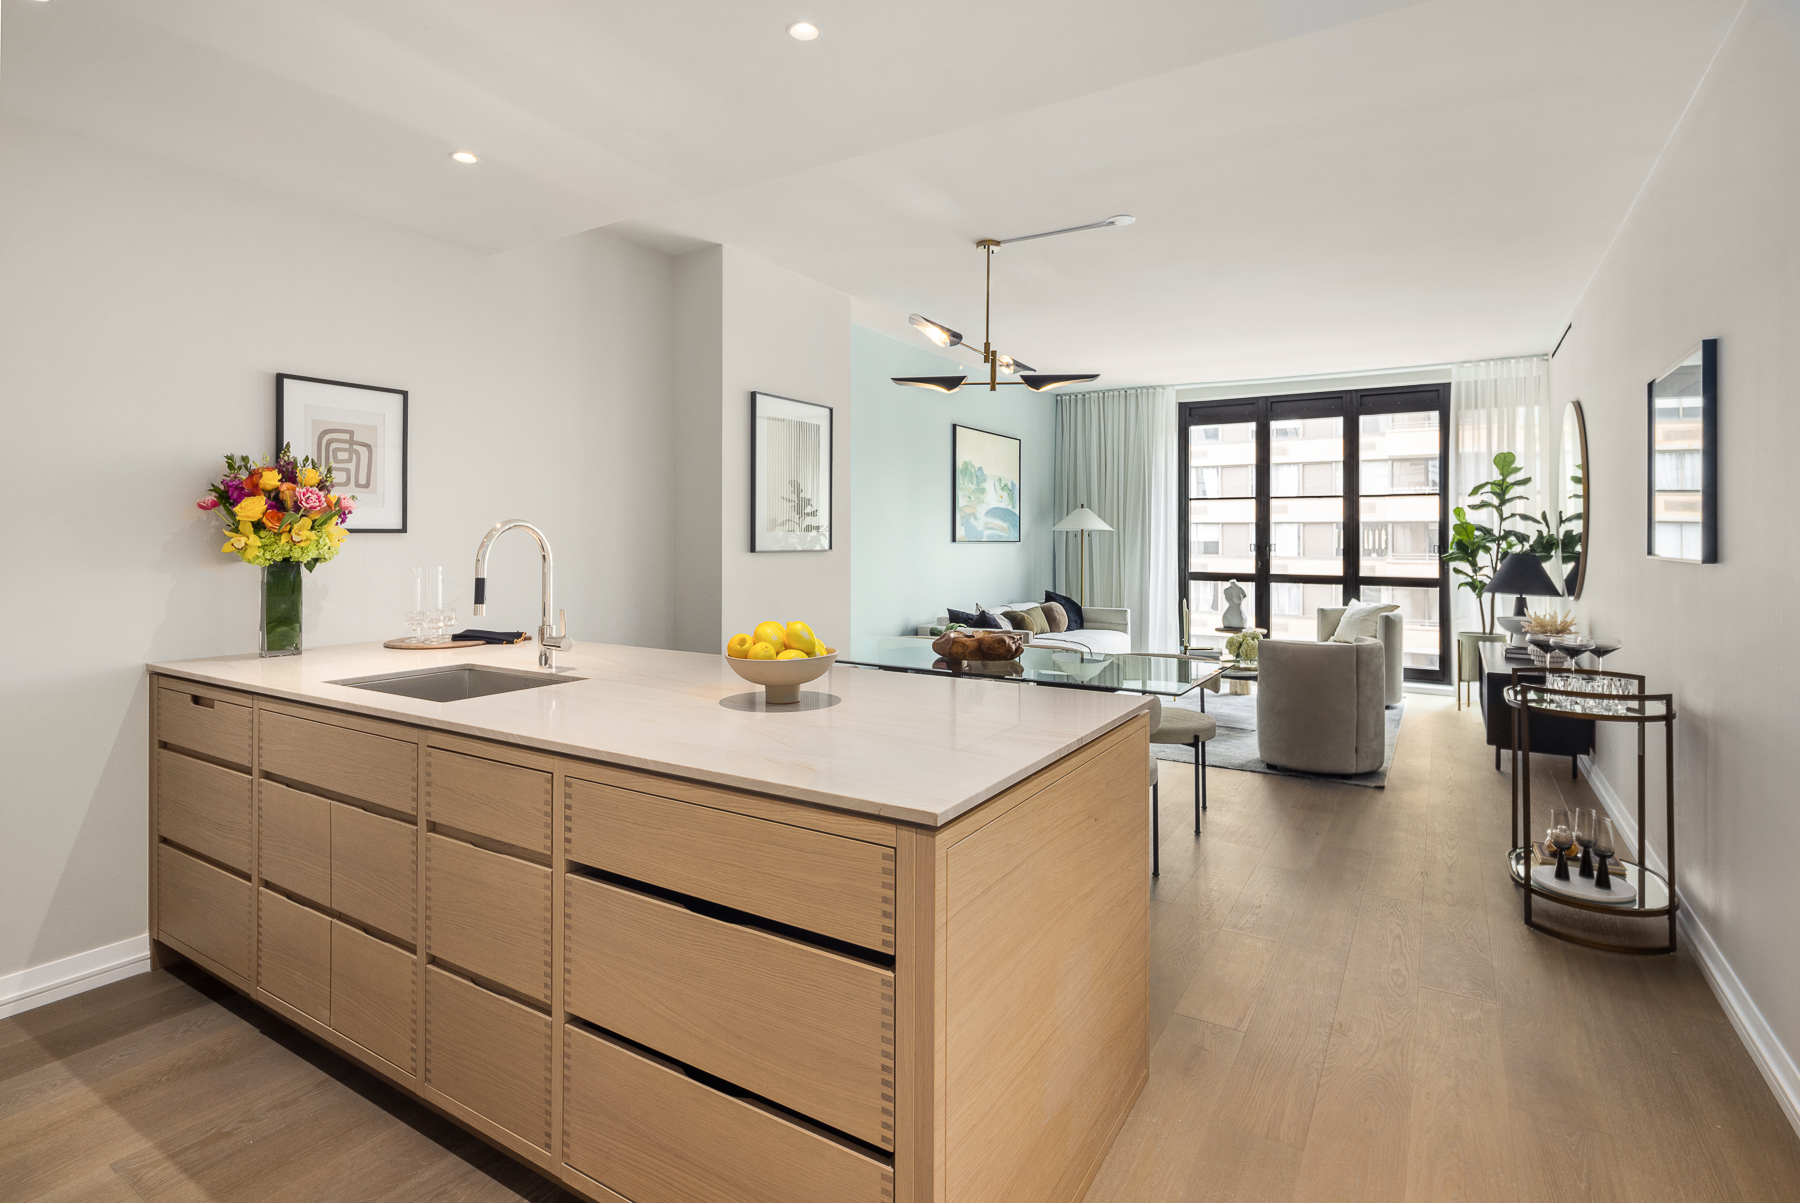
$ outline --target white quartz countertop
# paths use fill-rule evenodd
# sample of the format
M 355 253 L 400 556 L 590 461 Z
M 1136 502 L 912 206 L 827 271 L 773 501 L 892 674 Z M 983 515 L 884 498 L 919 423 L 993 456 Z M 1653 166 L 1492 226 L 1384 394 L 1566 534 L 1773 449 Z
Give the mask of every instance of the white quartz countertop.
M 535 644 L 408 652 L 370 643 L 308 649 L 295 657 L 236 656 L 149 664 L 154 672 L 264 695 L 934 827 L 946 823 L 1149 708 L 1144 696 L 972 679 L 954 679 L 838 666 L 803 689 L 838 696 L 840 704 L 822 709 L 764 712 L 727 708 L 721 699 L 761 690 L 732 673 L 723 656 L 584 642 L 558 655 L 559 674 L 582 680 L 442 704 L 330 683 L 335 680 L 460 663 L 537 670 Z

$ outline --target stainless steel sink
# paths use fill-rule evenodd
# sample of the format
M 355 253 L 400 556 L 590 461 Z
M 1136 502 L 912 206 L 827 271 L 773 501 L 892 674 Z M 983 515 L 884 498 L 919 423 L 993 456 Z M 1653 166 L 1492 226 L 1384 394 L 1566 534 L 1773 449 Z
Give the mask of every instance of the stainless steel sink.
M 585 679 L 565 675 L 464 664 L 338 680 L 327 683 L 437 702 L 449 702 L 555 685 Z

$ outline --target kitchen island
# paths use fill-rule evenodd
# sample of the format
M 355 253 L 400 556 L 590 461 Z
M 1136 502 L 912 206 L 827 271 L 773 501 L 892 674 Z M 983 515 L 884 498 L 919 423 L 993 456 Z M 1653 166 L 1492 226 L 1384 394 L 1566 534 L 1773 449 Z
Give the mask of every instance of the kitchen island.
M 1147 1076 L 1148 700 L 1141 697 L 838 668 L 809 687 L 832 705 L 768 713 L 728 703 L 754 691 L 717 656 L 585 643 L 559 657 L 559 684 L 443 703 L 337 684 L 372 675 L 467 663 L 540 675 L 529 646 L 404 652 L 370 644 L 310 650 L 295 658 L 232 657 L 151 665 L 150 928 L 159 959 L 176 953 L 581 1195 L 608 1203 L 1063 1203 L 1083 1195 Z

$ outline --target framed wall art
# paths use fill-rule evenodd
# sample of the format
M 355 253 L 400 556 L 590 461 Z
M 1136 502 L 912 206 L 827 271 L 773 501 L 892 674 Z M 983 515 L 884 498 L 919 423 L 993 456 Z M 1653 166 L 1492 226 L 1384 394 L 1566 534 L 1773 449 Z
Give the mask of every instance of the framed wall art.
M 1021 439 L 960 425 L 953 425 L 953 542 L 1019 542 L 1021 538 L 1020 502 L 1022 449 Z
M 827 551 L 832 548 L 832 408 L 756 391 L 752 396 L 752 552 Z
M 309 455 L 322 466 L 333 468 L 335 491 L 356 497 L 356 512 L 346 526 L 355 533 L 404 533 L 407 528 L 407 450 L 408 392 L 401 390 L 286 374 L 276 375 L 276 450 L 289 443 L 296 455 Z

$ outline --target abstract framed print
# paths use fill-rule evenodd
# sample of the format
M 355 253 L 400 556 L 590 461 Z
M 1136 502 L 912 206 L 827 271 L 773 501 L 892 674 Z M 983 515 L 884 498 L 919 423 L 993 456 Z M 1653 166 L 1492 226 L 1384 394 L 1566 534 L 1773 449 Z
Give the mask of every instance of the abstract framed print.
M 408 392 L 402 390 L 287 374 L 276 374 L 276 450 L 289 443 L 297 456 L 311 456 L 319 465 L 333 469 L 336 491 L 356 498 L 355 515 L 345 526 L 355 533 L 404 533 L 407 529 L 407 452 Z
M 1020 505 L 1022 442 L 1017 438 L 953 424 L 953 542 L 1020 542 L 1021 538 Z

